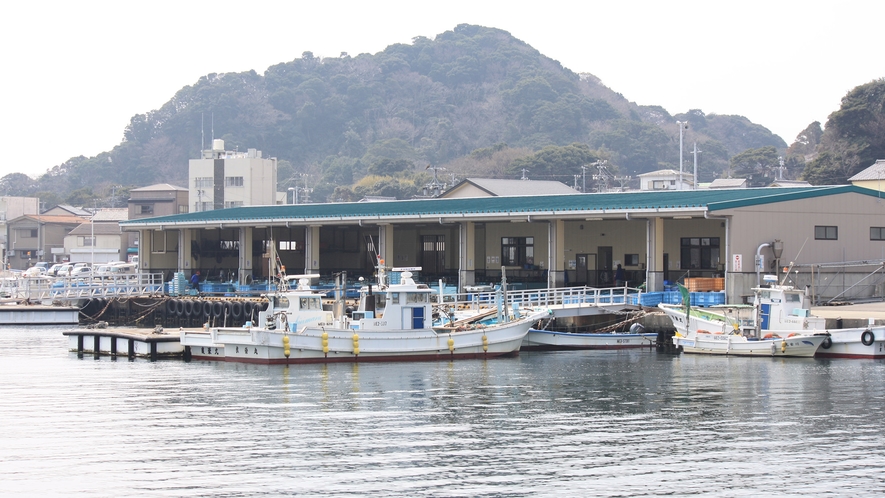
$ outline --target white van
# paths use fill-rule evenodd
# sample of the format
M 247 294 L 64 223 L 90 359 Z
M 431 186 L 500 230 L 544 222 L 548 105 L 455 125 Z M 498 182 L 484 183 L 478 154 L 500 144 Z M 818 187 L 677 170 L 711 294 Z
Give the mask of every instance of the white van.
M 120 275 L 129 275 L 137 273 L 137 263 L 119 263 L 115 264 L 109 265 L 108 272 L 107 274 L 111 276 Z

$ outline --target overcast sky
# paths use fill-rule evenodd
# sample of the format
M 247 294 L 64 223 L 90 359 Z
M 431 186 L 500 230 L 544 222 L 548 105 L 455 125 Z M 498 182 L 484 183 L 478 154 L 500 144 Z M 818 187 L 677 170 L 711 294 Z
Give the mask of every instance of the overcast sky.
M 255 71 L 263 73 L 269 65 L 293 60 L 308 50 L 321 57 L 377 52 L 394 43 L 409 43 L 415 35 L 431 38 L 464 22 L 503 29 L 574 71 L 593 73 L 612 90 L 641 105 L 660 105 L 673 114 L 701 108 L 706 114 L 740 114 L 780 135 L 788 144 L 812 121 L 824 122 L 851 88 L 885 76 L 880 50 L 885 3 L 874 0 L 713 2 L 607 1 L 490 2 L 453 0 L 430 2 L 401 1 L 307 2 L 253 0 L 248 2 L 162 0 L 149 2 L 93 1 L 16 2 L 4 7 L 4 26 L 0 33 L 2 61 L 2 133 L 6 152 L 0 167 L 0 176 L 19 171 L 35 177 L 76 155 L 93 156 L 118 144 L 131 116 L 160 108 L 176 91 L 208 73 Z

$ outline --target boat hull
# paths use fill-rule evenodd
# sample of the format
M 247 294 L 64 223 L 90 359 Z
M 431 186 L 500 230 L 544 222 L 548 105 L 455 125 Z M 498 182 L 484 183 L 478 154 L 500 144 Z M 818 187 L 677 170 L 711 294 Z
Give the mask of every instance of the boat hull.
M 826 332 L 804 331 L 791 332 L 779 331 L 769 338 L 755 339 L 732 333 L 734 325 L 723 319 L 716 319 L 719 315 L 708 310 L 692 309 L 692 313 L 687 320 L 683 307 L 660 306 L 671 320 L 678 333 L 673 338 L 673 345 L 683 353 L 742 356 L 777 357 L 813 357 L 827 337 Z
M 819 335 L 798 335 L 793 337 L 755 340 L 736 335 L 712 334 L 692 334 L 687 337 L 678 335 L 673 338 L 674 345 L 681 351 L 685 353 L 719 355 L 771 357 L 813 357 L 827 336 L 823 334 Z
M 191 359 L 270 364 L 394 361 L 425 361 L 497 357 L 517 354 L 533 320 L 520 321 L 483 329 L 438 333 L 432 329 L 400 330 L 359 330 L 306 327 L 297 332 L 290 332 L 252 328 L 217 328 L 210 331 L 210 341 L 196 333 L 182 334 L 182 344 L 189 348 Z M 289 342 L 288 352 L 284 346 L 284 336 Z M 324 332 L 326 344 L 324 348 Z
M 585 349 L 590 350 L 646 348 L 654 347 L 657 337 L 656 333 L 635 334 L 631 333 L 572 333 L 530 329 L 522 345 L 522 350 L 576 350 Z
M 881 359 L 885 359 L 885 327 L 872 327 L 870 328 L 861 328 L 829 330 L 830 340 L 824 342 L 818 352 L 816 356 L 834 358 Z

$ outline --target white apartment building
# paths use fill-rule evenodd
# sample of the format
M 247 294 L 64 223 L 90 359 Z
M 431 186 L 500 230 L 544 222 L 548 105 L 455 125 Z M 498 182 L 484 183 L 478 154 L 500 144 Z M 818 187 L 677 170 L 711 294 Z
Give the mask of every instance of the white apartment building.
M 271 205 L 276 204 L 277 158 L 264 159 L 260 150 L 249 149 L 245 152 L 224 150 L 224 140 L 214 139 L 211 150 L 204 150 L 200 159 L 189 160 L 189 199 L 191 212 L 197 212 L 244 206 Z

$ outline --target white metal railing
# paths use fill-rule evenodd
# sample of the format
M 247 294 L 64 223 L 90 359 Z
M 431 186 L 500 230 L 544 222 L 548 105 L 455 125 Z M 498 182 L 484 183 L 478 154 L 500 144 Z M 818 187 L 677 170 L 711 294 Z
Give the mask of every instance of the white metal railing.
M 506 295 L 506 303 L 510 306 L 517 304 L 521 307 L 545 307 L 569 305 L 580 307 L 604 306 L 613 304 L 638 305 L 641 301 L 642 290 L 638 288 L 623 287 L 603 288 L 584 287 L 574 287 L 522 290 L 507 290 Z M 454 306 L 458 308 L 468 308 L 478 310 L 497 306 L 498 296 L 504 294 L 499 290 L 472 292 L 456 294 L 444 294 L 441 299 L 444 304 Z
M 99 277 L 58 277 L 53 279 L 44 277 L 7 279 L 0 287 L 0 296 L 7 301 L 20 301 L 39 302 L 47 300 L 69 301 L 94 298 L 129 297 L 135 297 L 161 294 L 163 290 L 163 279 L 161 273 L 140 273 L 138 274 L 109 276 Z

